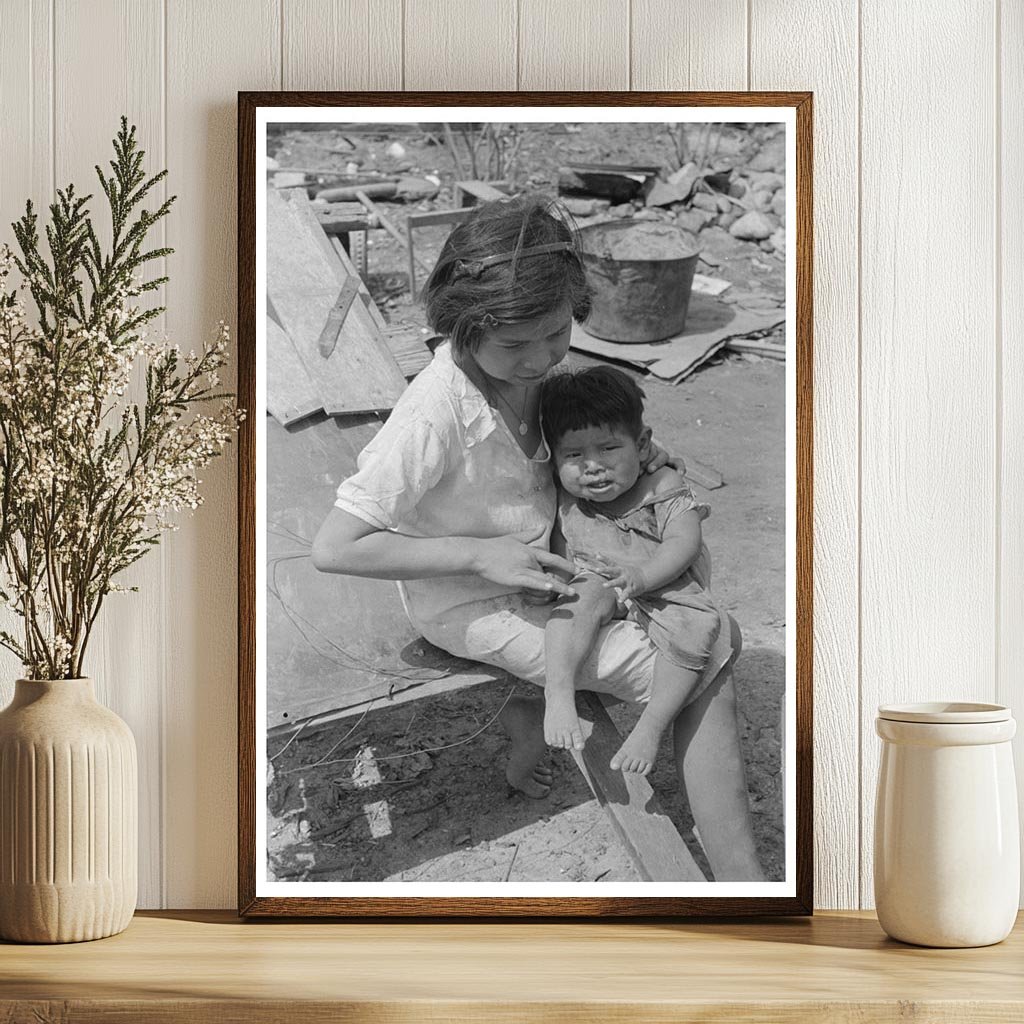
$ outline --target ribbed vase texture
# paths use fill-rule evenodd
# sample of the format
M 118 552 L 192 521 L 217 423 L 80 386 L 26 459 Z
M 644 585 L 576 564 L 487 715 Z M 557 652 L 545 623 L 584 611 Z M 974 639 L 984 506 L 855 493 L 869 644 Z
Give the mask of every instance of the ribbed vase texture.
M 45 681 L 17 680 L 13 702 L 0 713 L 0 939 L 38 943 L 74 942 L 101 938 L 122 931 L 131 920 L 137 900 L 137 760 L 134 739 L 126 723 L 96 701 L 91 679 Z

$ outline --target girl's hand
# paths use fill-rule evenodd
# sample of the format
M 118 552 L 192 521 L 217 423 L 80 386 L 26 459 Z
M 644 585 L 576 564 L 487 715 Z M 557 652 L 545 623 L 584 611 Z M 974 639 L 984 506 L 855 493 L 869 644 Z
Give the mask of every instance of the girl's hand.
M 528 541 L 537 540 L 542 531 L 532 534 L 528 532 L 477 541 L 477 552 L 474 561 L 474 571 L 483 578 L 495 583 L 520 589 L 552 593 L 567 596 L 575 596 L 575 590 L 547 570 L 559 570 L 572 576 L 574 566 L 564 558 L 545 550 L 531 546 Z
M 685 475 L 685 462 L 680 456 L 672 456 L 652 439 L 648 438 L 645 446 L 641 450 L 641 464 L 644 471 L 649 474 L 653 473 L 667 465 L 677 470 L 681 475 Z
M 603 585 L 605 589 L 615 588 L 618 592 L 620 601 L 646 592 L 649 588 L 643 571 L 637 567 L 629 566 L 609 566 L 609 575 Z

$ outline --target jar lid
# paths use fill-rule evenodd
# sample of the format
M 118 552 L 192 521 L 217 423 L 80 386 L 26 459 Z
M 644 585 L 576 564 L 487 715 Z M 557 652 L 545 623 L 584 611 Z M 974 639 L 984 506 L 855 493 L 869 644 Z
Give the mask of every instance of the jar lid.
M 1007 706 L 990 703 L 956 702 L 923 702 L 919 703 L 884 705 L 878 707 L 878 717 L 885 720 L 932 724 L 978 724 L 1007 721 L 1011 719 L 1011 711 Z

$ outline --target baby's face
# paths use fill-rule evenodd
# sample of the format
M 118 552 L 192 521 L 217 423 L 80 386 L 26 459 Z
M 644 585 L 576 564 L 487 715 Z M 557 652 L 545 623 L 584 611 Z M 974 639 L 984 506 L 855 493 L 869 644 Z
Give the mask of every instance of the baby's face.
M 598 502 L 609 502 L 628 491 L 638 480 L 641 470 L 641 460 L 639 442 L 626 427 L 618 426 L 597 426 L 569 431 L 558 440 L 553 453 L 559 478 L 564 489 L 574 496 Z

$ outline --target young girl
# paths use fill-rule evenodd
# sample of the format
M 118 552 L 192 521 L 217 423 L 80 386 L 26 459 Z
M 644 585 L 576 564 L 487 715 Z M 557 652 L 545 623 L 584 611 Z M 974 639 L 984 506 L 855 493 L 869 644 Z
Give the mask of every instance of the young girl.
M 429 323 L 448 340 L 436 349 L 432 363 L 406 389 L 384 426 L 359 457 L 357 472 L 339 485 L 337 500 L 314 541 L 313 560 L 320 570 L 396 580 L 410 621 L 427 640 L 455 655 L 484 662 L 544 686 L 544 629 L 552 608 L 525 600 L 538 591 L 570 596 L 575 591 L 551 572 L 573 573 L 573 565 L 548 549 L 556 510 L 556 493 L 548 449 L 541 436 L 539 412 L 540 382 L 567 354 L 572 323 L 589 313 L 589 294 L 573 230 L 548 200 L 518 197 L 487 204 L 451 233 L 423 292 Z M 761 879 L 749 818 L 731 675 L 726 670 L 676 718 L 676 760 L 715 878 Z M 656 649 L 635 621 L 617 620 L 603 627 L 579 674 L 589 688 L 632 701 L 645 701 L 651 686 Z M 543 711 L 538 701 L 521 699 L 508 705 L 502 720 L 513 741 L 506 776 L 510 784 L 533 797 L 544 797 L 550 788 L 551 773 L 544 765 Z
M 681 474 L 667 464 L 652 474 L 643 473 L 641 459 L 650 442 L 650 430 L 643 423 L 643 392 L 627 374 L 599 365 L 576 373 L 550 375 L 542 387 L 541 414 L 545 438 L 551 448 L 562 491 L 551 549 L 572 559 L 577 572 L 570 582 L 577 595 L 561 599 L 549 619 L 546 631 L 545 739 L 551 746 L 582 749 L 584 743 L 574 703 L 580 668 L 602 625 L 627 615 L 644 629 L 656 648 L 651 697 L 634 729 L 611 760 L 611 769 L 649 774 L 661 737 L 686 702 L 728 662 L 732 652 L 727 619 L 709 596 L 710 560 L 699 526 L 709 507 L 697 502 Z

